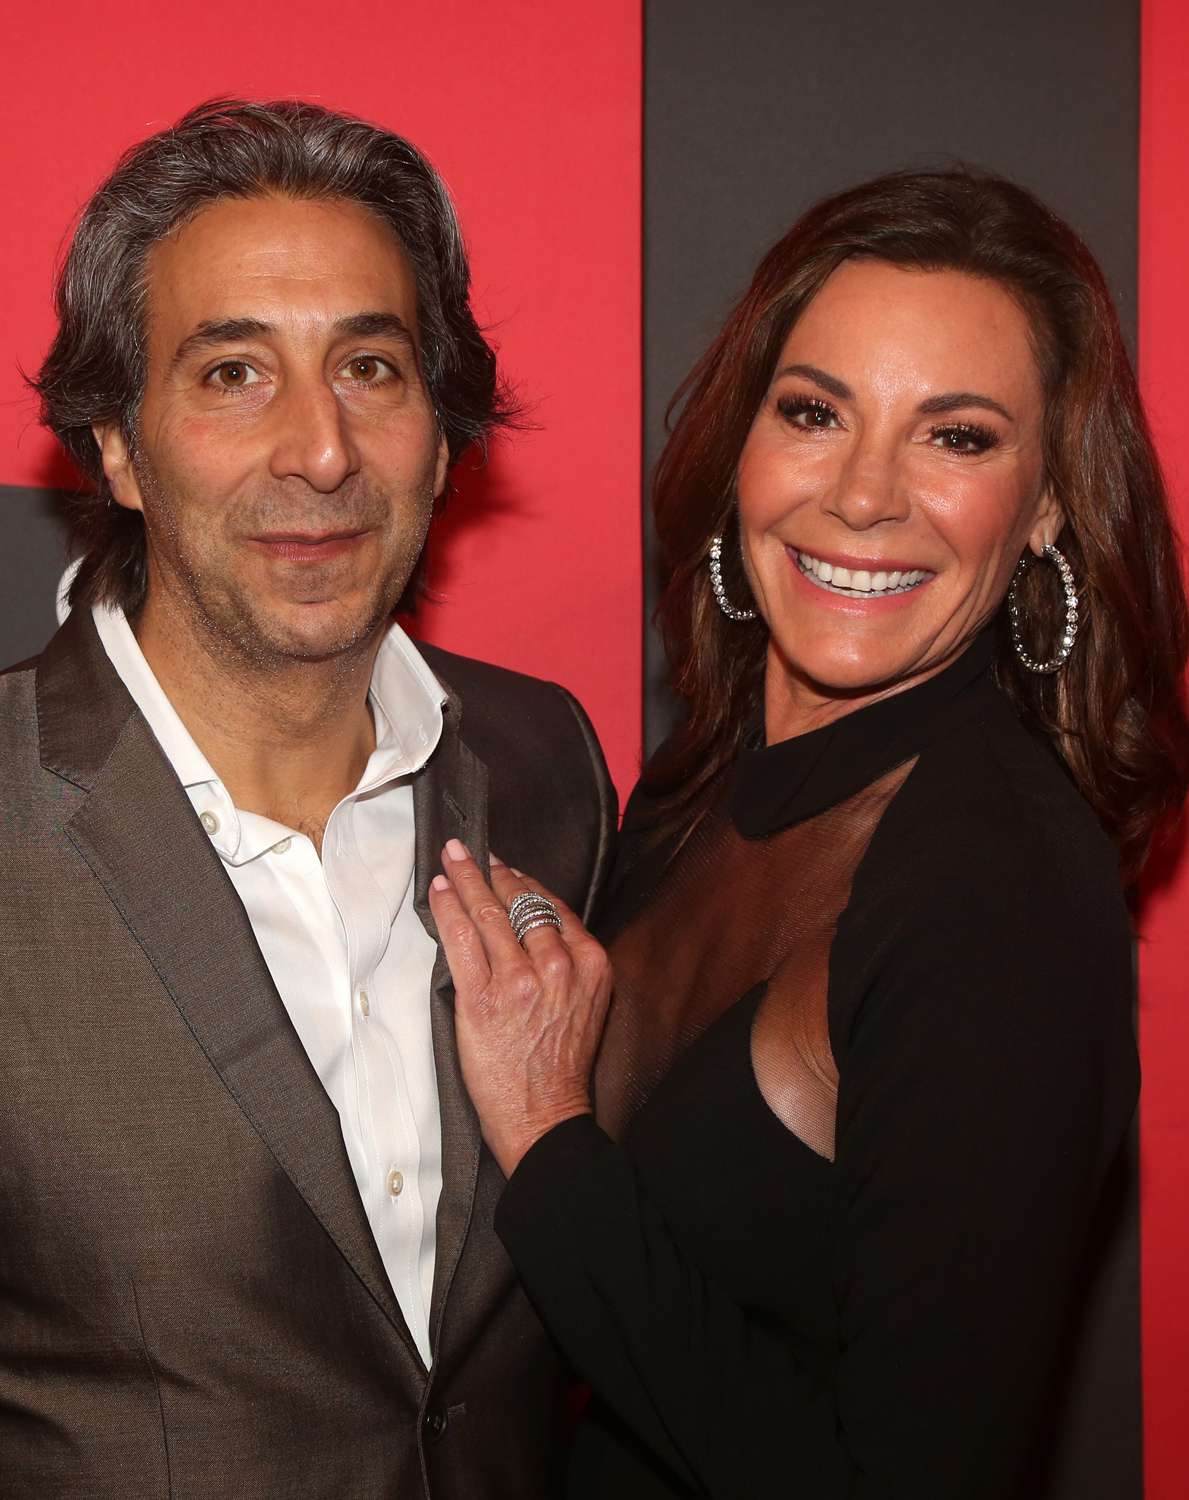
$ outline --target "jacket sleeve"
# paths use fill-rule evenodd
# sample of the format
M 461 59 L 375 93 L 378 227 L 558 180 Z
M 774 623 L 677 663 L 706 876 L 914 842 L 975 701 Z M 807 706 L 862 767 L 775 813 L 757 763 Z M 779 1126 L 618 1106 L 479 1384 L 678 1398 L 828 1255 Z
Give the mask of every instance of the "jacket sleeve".
M 568 690 L 559 685 L 558 689 L 581 734 L 589 767 L 592 789 L 591 804 L 595 810 L 597 825 L 593 842 L 593 858 L 583 906 L 577 914 L 585 924 L 589 924 L 591 916 L 608 880 L 614 859 L 618 818 L 618 796 L 609 773 L 601 746 L 591 721 L 580 703 Z
M 1136 1070 L 1129 1014 L 1131 952 L 1121 901 L 1086 908 L 1024 875 L 1005 890 L 999 865 L 944 850 L 886 905 L 871 901 L 838 937 L 856 957 L 849 979 L 860 993 L 843 1037 L 832 1231 L 839 1338 L 832 1367 L 805 1360 L 795 1335 L 749 1313 L 699 1271 L 695 1249 L 674 1238 L 629 1153 L 585 1117 L 564 1122 L 533 1145 L 506 1188 L 495 1221 L 531 1299 L 582 1376 L 683 1482 L 713 1500 L 785 1495 L 815 1500 L 989 1500 L 1025 1494 L 1078 1293 L 1079 1269 L 1104 1176 L 1135 1102 Z

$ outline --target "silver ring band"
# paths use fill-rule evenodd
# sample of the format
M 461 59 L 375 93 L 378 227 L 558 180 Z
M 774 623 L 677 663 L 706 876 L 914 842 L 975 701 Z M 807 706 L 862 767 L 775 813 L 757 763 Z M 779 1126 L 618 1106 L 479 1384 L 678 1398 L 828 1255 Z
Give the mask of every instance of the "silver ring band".
M 525 922 L 513 931 L 519 943 L 523 946 L 525 936 L 534 929 L 546 926 L 554 927 L 560 932 L 562 928 L 561 918 L 556 913 L 548 914 L 544 913 Z
M 519 915 L 526 907 L 535 906 L 555 910 L 553 903 L 543 896 L 532 890 L 525 890 L 516 895 L 507 908 L 509 920 L 515 923 Z

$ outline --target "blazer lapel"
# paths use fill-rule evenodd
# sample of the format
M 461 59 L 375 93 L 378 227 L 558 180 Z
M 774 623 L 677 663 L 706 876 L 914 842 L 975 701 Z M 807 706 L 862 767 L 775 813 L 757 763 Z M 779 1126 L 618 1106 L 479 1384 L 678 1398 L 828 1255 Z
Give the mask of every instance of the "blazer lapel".
M 297 1037 L 253 935 L 246 913 L 157 742 L 116 676 L 87 617 L 72 616 L 43 656 L 38 679 L 38 707 L 43 765 L 89 792 L 66 830 L 153 965 L 199 1046 L 245 1116 L 399 1335 L 418 1375 L 425 1370 L 391 1289 L 350 1169 L 338 1117 Z
M 444 1307 L 469 1228 L 479 1169 L 481 1142 L 478 1120 L 462 1079 L 455 1042 L 453 985 L 445 956 L 439 943 L 431 983 L 431 1019 L 441 1123 L 443 1184 L 438 1208 L 435 1268 L 430 1313 L 431 1340 L 437 1357 Z M 437 943 L 438 935 L 428 904 L 428 884 L 441 869 L 441 848 L 450 836 L 463 840 L 487 874 L 487 769 L 459 737 L 462 704 L 443 682 L 447 694 L 441 742 L 430 761 L 414 782 L 416 844 L 415 907 L 426 930 Z

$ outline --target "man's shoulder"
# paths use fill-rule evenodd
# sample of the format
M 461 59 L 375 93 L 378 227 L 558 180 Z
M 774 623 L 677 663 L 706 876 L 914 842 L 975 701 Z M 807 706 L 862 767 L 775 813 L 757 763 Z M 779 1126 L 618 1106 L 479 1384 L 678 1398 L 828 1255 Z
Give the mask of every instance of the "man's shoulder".
M 576 750 L 598 744 L 584 710 L 570 691 L 556 683 L 417 641 L 417 649 L 443 688 L 457 700 L 460 710 L 460 728 L 463 738 L 530 751 L 572 742 Z
M 10 743 L 14 736 L 21 737 L 36 729 L 36 675 L 39 658 L 32 658 L 0 669 L 0 743 Z

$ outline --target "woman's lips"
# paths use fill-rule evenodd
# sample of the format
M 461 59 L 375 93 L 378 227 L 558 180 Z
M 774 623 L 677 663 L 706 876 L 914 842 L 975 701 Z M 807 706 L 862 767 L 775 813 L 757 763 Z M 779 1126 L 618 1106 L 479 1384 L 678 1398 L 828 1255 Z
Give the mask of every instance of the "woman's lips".
M 315 535 L 289 534 L 270 534 L 250 539 L 252 545 L 272 558 L 297 563 L 312 563 L 323 562 L 339 556 L 348 551 L 368 534 L 364 531 Z
M 809 580 L 836 594 L 843 594 L 850 598 L 886 598 L 907 594 L 937 576 L 928 567 L 919 567 L 896 558 L 824 558 L 790 547 L 796 567 Z
M 898 560 L 849 558 L 827 561 L 807 552 L 788 547 L 786 552 L 797 576 L 820 601 L 867 609 L 879 606 L 896 606 L 906 602 L 935 579 L 937 573 Z

